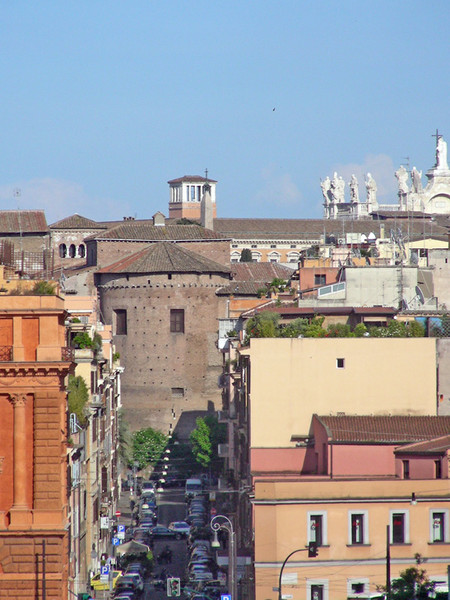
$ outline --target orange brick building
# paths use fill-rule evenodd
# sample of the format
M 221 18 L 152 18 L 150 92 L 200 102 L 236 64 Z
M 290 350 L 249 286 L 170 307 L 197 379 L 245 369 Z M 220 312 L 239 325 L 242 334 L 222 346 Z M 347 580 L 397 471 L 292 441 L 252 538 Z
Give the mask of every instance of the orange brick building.
M 65 348 L 64 301 L 58 296 L 18 296 L 0 296 L 0 598 L 16 599 L 44 597 L 48 600 L 67 600 L 68 555 L 66 394 L 64 390 L 64 380 L 71 367 L 70 352 Z

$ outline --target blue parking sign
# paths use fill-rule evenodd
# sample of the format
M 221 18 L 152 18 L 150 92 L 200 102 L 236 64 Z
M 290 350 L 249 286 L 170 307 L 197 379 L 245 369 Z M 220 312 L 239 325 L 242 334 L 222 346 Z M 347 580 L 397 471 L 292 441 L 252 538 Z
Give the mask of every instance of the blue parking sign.
M 118 537 L 114 537 L 113 536 L 112 541 L 113 546 L 117 546 L 120 545 L 120 539 Z
M 109 575 L 109 565 L 104 565 L 102 566 L 101 567 L 101 575 Z
M 117 531 L 120 533 L 125 533 L 125 525 L 118 525 L 117 527 Z
M 232 598 L 231 594 L 221 594 L 221 600 L 232 600 Z

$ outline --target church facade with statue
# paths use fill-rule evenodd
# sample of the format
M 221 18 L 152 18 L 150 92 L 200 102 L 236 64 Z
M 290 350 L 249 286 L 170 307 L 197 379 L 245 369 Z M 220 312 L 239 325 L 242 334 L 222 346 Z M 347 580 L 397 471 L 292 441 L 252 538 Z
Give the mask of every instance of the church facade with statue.
M 379 211 L 412 212 L 420 212 L 424 214 L 441 214 L 450 215 L 450 172 L 447 156 L 447 144 L 440 133 L 436 132 L 436 158 L 434 166 L 426 172 L 427 183 L 423 187 L 422 178 L 422 172 L 415 167 L 409 172 L 403 165 L 394 173 L 398 183 L 398 204 L 379 204 L 377 200 L 377 188 L 376 181 L 370 173 L 367 174 L 364 182 L 366 193 L 364 198 L 360 198 L 358 180 L 354 174 L 348 183 L 350 196 L 346 198 L 344 179 L 335 172 L 332 179 L 326 177 L 321 183 L 325 219 L 364 219 L 371 218 L 371 214 Z

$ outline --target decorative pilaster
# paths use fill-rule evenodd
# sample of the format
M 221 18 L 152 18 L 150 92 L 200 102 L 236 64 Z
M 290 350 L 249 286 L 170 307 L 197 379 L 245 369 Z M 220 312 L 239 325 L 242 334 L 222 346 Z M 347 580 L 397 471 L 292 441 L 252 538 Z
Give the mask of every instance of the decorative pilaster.
M 14 466 L 13 473 L 13 509 L 28 509 L 26 497 L 27 474 L 26 453 L 26 406 L 27 398 L 26 394 L 10 394 L 9 399 L 14 408 L 14 413 L 13 420 L 14 424 L 13 437 Z

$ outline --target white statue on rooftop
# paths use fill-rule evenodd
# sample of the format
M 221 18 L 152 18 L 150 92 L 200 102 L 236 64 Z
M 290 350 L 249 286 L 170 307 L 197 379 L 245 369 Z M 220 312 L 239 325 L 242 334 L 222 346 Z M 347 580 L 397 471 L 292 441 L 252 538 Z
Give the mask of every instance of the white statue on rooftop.
M 422 190 L 422 183 L 421 179 L 422 175 L 422 171 L 418 171 L 414 165 L 411 174 L 413 191 L 417 193 L 421 192 Z
M 330 194 L 331 182 L 329 177 L 328 176 L 324 179 L 326 180 L 321 181 L 321 186 L 322 192 L 324 199 L 325 204 L 327 204 L 331 201 Z
M 367 202 L 370 203 L 376 203 L 376 198 L 377 186 L 375 181 L 370 172 L 368 173 L 367 174 L 367 178 L 365 182 L 367 193 Z
M 408 173 L 404 166 L 402 164 L 399 169 L 395 172 L 395 177 L 397 178 L 398 182 L 399 193 L 402 194 L 406 194 L 409 192 L 408 181 Z
M 358 182 L 356 176 L 352 173 L 351 179 L 349 183 L 350 193 L 350 198 L 351 202 L 358 203 L 359 201 L 359 191 Z
M 341 203 L 345 202 L 345 182 L 342 177 L 338 177 L 337 172 L 334 172 L 333 178 L 331 181 L 331 191 L 332 199 L 337 203 Z
M 447 161 L 447 144 L 441 136 L 438 138 L 436 150 L 436 167 L 442 169 L 448 170 L 449 169 Z

